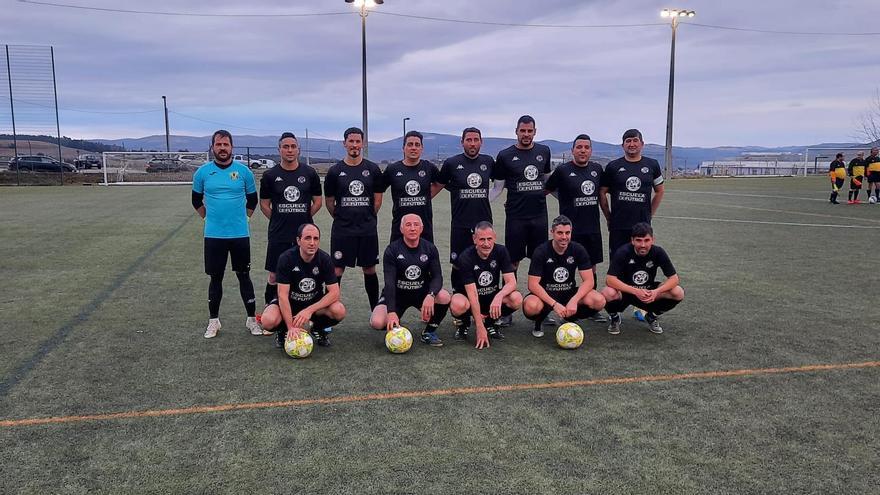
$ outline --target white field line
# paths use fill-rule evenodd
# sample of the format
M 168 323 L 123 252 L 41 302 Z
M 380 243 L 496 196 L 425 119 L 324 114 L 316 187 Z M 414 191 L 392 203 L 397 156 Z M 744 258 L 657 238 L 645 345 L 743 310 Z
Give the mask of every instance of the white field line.
M 830 228 L 870 229 L 880 229 L 880 226 L 850 225 L 828 224 L 817 224 L 789 222 L 781 222 L 750 220 L 725 219 L 682 216 L 669 216 L 664 215 L 653 217 L 659 219 L 671 219 L 684 220 L 705 221 L 718 222 L 737 223 L 754 224 L 771 225 L 792 226 L 807 227 Z

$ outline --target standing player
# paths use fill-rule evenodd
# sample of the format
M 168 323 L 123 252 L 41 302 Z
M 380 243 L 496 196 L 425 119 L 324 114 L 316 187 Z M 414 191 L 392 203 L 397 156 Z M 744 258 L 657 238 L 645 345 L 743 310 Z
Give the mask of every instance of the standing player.
M 360 129 L 353 127 L 346 130 L 344 134 L 344 144 L 346 151 L 346 157 L 332 166 L 326 175 L 324 187 L 327 208 L 333 218 L 331 233 L 331 250 L 336 270 L 336 274 L 340 281 L 346 267 L 358 266 L 362 268 L 365 287 L 371 309 L 377 304 L 379 293 L 378 277 L 376 273 L 376 265 L 378 261 L 378 248 L 377 215 L 382 203 L 383 180 L 382 173 L 376 164 L 362 157 L 363 133 Z
M 330 341 L 325 329 L 337 324 L 345 317 L 346 309 L 340 301 L 340 291 L 333 264 L 329 255 L 320 248 L 320 231 L 314 224 L 304 223 L 298 227 L 296 235 L 296 245 L 281 254 L 277 264 L 278 297 L 269 302 L 263 313 L 262 322 L 265 328 L 274 330 L 276 337 L 276 347 L 283 348 L 285 336 L 290 339 L 298 339 L 301 329 L 308 330 L 318 346 L 330 346 Z
M 462 286 L 458 270 L 455 265 L 456 260 L 462 252 L 473 244 L 472 236 L 474 226 L 481 221 L 492 222 L 492 215 L 489 192 L 489 187 L 494 161 L 490 156 L 479 153 L 482 143 L 480 129 L 469 127 L 463 131 L 461 140 L 464 153 L 446 159 L 440 170 L 435 187 L 438 191 L 443 187 L 449 190 L 451 205 L 450 260 L 452 264 L 451 279 L 453 287 Z
M 449 307 L 451 297 L 448 292 L 442 289 L 442 274 L 438 252 L 435 246 L 421 237 L 423 226 L 421 219 L 416 214 L 407 214 L 402 218 L 401 225 L 402 238 L 393 242 L 386 248 L 383 258 L 383 271 L 385 284 L 380 301 L 373 311 L 370 322 L 373 329 L 389 331 L 400 324 L 400 319 L 408 308 L 412 307 L 421 310 L 421 319 L 427 324 L 421 335 L 422 342 L 438 348 L 444 344 L 436 332 Z
M 468 312 L 473 316 L 476 327 L 476 349 L 489 347 L 489 337 L 503 339 L 503 334 L 496 328 L 496 322 L 503 316 L 509 315 L 521 307 L 523 297 L 517 290 L 515 271 L 505 246 L 495 243 L 496 233 L 491 223 L 483 221 L 475 226 L 473 237 L 474 245 L 468 248 L 458 257 L 457 264 L 460 275 L 461 286 L 454 288 L 451 305 L 452 314 L 463 321 L 456 331 L 455 340 L 467 340 L 470 316 Z
M 609 234 L 609 252 L 612 256 L 619 247 L 628 243 L 632 228 L 636 223 L 643 222 L 650 223 L 652 216 L 656 213 L 664 193 L 664 180 L 658 161 L 641 155 L 644 144 L 641 132 L 636 129 L 629 129 L 622 136 L 624 156 L 608 163 L 602 176 L 599 198 L 599 203 L 608 224 Z M 610 193 L 611 197 L 610 206 L 606 195 Z
M 268 278 L 264 296 L 266 304 L 278 297 L 276 281 L 276 267 L 280 254 L 295 245 L 294 241 L 300 226 L 307 223 L 312 223 L 312 218 L 322 206 L 322 187 L 317 173 L 309 166 L 299 164 L 300 150 L 296 136 L 292 133 L 284 132 L 279 140 L 279 154 L 281 158 L 279 166 L 272 167 L 263 174 L 260 183 L 260 207 L 263 214 L 269 219 L 268 232 L 268 242 L 265 267 L 268 273 Z
M 837 153 L 833 162 L 831 162 L 829 169 L 829 178 L 830 176 L 832 190 L 830 198 L 830 204 L 840 204 L 837 200 L 838 193 L 840 189 L 844 185 L 846 176 L 846 167 L 843 153 Z
M 559 201 L 559 214 L 568 217 L 572 222 L 572 241 L 579 243 L 586 249 L 593 266 L 594 287 L 597 286 L 595 266 L 604 260 L 600 223 L 599 194 L 600 183 L 603 170 L 601 165 L 595 162 L 589 161 L 592 153 L 591 139 L 589 135 L 581 134 L 574 139 L 572 146 L 572 160 L 557 167 L 550 176 L 545 187 L 548 193 L 556 193 Z
M 433 243 L 433 223 L 432 198 L 440 191 L 440 187 L 436 186 L 439 170 L 431 162 L 421 159 L 423 148 L 423 135 L 417 131 L 408 131 L 404 138 L 404 159 L 391 164 L 386 168 L 384 182 L 386 187 L 391 189 L 392 201 L 392 208 L 391 241 L 401 238 L 400 221 L 405 214 L 412 213 L 418 215 L 424 222 L 422 237 Z
M 858 196 L 864 180 L 865 170 L 864 152 L 858 152 L 855 158 L 850 161 L 848 167 L 848 174 L 850 177 L 850 189 L 848 193 L 848 204 L 859 204 L 860 202 Z
M 225 130 L 218 130 L 212 136 L 212 152 L 215 160 L 203 164 L 193 175 L 192 196 L 192 205 L 205 221 L 204 234 L 204 249 L 205 271 L 210 277 L 208 293 L 209 321 L 203 337 L 215 338 L 220 328 L 219 311 L 222 295 L 222 283 L 228 258 L 231 258 L 232 268 L 239 281 L 240 294 L 247 313 L 246 326 L 252 335 L 264 335 L 263 331 L 255 317 L 255 298 L 253 284 L 249 276 L 250 264 L 249 219 L 257 205 L 257 192 L 253 173 L 248 167 L 232 160 L 233 142 L 231 134 Z
M 684 299 L 684 290 L 679 284 L 679 279 L 674 267 L 665 251 L 654 243 L 654 238 L 652 226 L 645 222 L 639 222 L 632 228 L 631 243 L 621 247 L 612 255 L 606 279 L 606 286 L 601 293 L 607 301 L 607 309 L 611 316 L 608 332 L 613 335 L 619 334 L 621 322 L 619 313 L 631 304 L 646 311 L 645 319 L 651 332 L 659 334 L 663 331 L 658 320 L 658 316 L 672 309 Z M 658 268 L 662 270 L 667 279 L 662 284 L 655 281 Z
M 550 230 L 551 240 L 547 241 L 535 250 L 529 269 L 528 286 L 530 293 L 523 302 L 523 314 L 535 322 L 532 334 L 536 339 L 544 336 L 541 323 L 553 310 L 565 321 L 574 321 L 594 315 L 605 306 L 605 300 L 600 293 L 595 290 L 592 263 L 585 248 L 578 243 L 571 241 L 572 227 L 571 220 L 561 214 L 553 220 Z M 575 277 L 576 271 L 582 280 L 578 287 Z
M 880 156 L 877 155 L 880 151 L 876 146 L 871 149 L 870 155 L 865 160 L 866 175 L 868 182 L 867 194 L 869 201 L 873 193 L 877 199 L 877 202 L 880 203 Z

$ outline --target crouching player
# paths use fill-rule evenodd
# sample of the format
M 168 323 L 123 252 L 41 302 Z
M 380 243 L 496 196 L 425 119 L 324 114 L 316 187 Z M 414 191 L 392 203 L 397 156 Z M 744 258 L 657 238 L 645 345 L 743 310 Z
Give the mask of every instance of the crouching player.
M 476 349 L 489 348 L 489 338 L 504 339 L 503 335 L 496 325 L 500 317 L 509 315 L 519 309 L 522 303 L 522 296 L 516 289 L 515 270 L 506 247 L 495 243 L 497 235 L 491 222 L 482 221 L 475 226 L 473 237 L 474 246 L 468 247 L 458 256 L 456 263 L 460 279 L 461 287 L 454 287 L 455 293 L 452 297 L 451 308 L 452 314 L 462 321 L 455 334 L 455 340 L 467 340 L 471 314 L 476 325 Z
M 528 285 L 530 293 L 523 302 L 524 315 L 535 322 L 532 334 L 536 339 L 544 336 L 541 323 L 551 311 L 555 311 L 565 321 L 574 321 L 592 316 L 605 306 L 605 300 L 600 293 L 594 290 L 592 263 L 585 248 L 578 243 L 571 241 L 572 225 L 568 217 L 561 215 L 552 220 L 550 231 L 551 239 L 537 248 L 533 254 L 529 270 Z M 580 287 L 576 283 L 575 272 L 579 273 L 581 280 Z
M 606 287 L 601 291 L 607 302 L 607 310 L 611 316 L 608 332 L 613 335 L 619 334 L 621 322 L 619 313 L 631 304 L 646 311 L 645 319 L 651 332 L 658 334 L 663 332 L 658 320 L 658 316 L 672 309 L 684 299 L 684 290 L 679 284 L 679 278 L 672 263 L 667 254 L 660 246 L 654 245 L 653 229 L 650 224 L 642 222 L 634 225 L 631 234 L 631 243 L 620 247 L 612 256 L 606 279 Z M 667 279 L 661 285 L 655 281 L 658 268 L 662 270 Z
M 422 238 L 423 224 L 421 218 L 415 214 L 407 214 L 402 217 L 400 227 L 403 237 L 393 242 L 385 249 L 383 257 L 383 268 L 385 285 L 381 296 L 371 316 L 370 322 L 373 329 L 389 331 L 400 324 L 400 319 L 409 307 L 419 309 L 426 326 L 421 335 L 422 342 L 438 348 L 444 344 L 436 332 L 449 307 L 451 298 L 448 292 L 442 289 L 442 275 L 438 250 L 433 244 Z
M 314 342 L 320 346 L 330 346 L 330 341 L 325 329 L 336 325 L 345 317 L 346 309 L 340 301 L 340 290 L 333 263 L 329 255 L 319 248 L 320 242 L 320 231 L 314 224 L 306 223 L 299 227 L 296 237 L 297 246 L 290 249 L 281 254 L 278 261 L 276 273 L 278 296 L 269 303 L 262 314 L 262 324 L 265 329 L 271 329 L 276 332 L 276 347 L 283 348 L 284 338 L 297 339 L 302 329 L 309 330 Z

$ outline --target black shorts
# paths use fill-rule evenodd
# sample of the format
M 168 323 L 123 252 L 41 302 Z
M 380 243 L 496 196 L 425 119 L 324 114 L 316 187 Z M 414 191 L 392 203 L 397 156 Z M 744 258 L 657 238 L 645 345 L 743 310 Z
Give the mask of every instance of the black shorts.
M 250 269 L 250 248 L 249 237 L 224 239 L 222 238 L 204 238 L 204 251 L 205 273 L 209 275 L 222 275 L 225 271 L 228 260 L 231 256 L 232 270 L 236 272 L 248 273 Z
M 289 300 L 292 314 L 295 315 L 299 312 L 318 301 L 322 298 L 324 294 L 321 294 L 321 296 L 317 298 L 310 301 L 299 301 Z M 276 297 L 269 302 L 266 307 L 273 305 L 278 305 L 280 311 L 279 299 Z
M 604 261 L 603 254 L 602 234 L 601 233 L 587 234 L 573 236 L 572 240 L 581 244 L 586 250 L 589 256 L 591 262 L 594 266 Z
M 532 254 L 536 248 L 547 241 L 548 237 L 548 223 L 546 215 L 527 219 L 515 219 L 508 217 L 505 226 L 505 245 L 509 252 L 512 262 L 516 263 L 527 257 L 531 258 Z
M 853 190 L 860 190 L 862 187 L 862 181 L 865 179 L 861 176 L 857 176 L 859 177 L 852 177 L 850 180 L 850 189 Z M 856 182 L 857 181 L 860 183 L 856 184 Z
M 845 180 L 842 178 L 835 178 L 834 184 L 838 190 L 844 186 Z
M 463 228 L 452 226 L 450 233 L 450 262 L 454 264 L 460 254 L 469 247 L 474 245 L 473 238 L 473 230 L 469 228 Z
M 363 267 L 371 267 L 377 265 L 379 260 L 378 243 L 378 236 L 375 234 L 366 236 L 353 236 L 331 235 L 331 250 L 334 266 L 339 267 L 352 267 L 356 266 Z
M 495 295 L 500 292 L 500 288 L 491 294 L 482 296 L 478 295 L 478 300 L 482 313 L 488 313 L 488 309 L 494 299 Z M 453 285 L 453 294 L 460 294 L 467 299 L 467 293 L 463 285 L 457 285 L 459 286 Z M 470 302 L 469 298 L 467 302 Z
M 869 183 L 880 183 L 880 172 L 869 172 L 867 176 L 867 179 Z
M 269 272 L 275 273 L 277 270 L 277 266 L 278 260 L 281 254 L 292 247 L 296 246 L 296 244 L 292 242 L 281 242 L 269 240 L 267 247 L 266 259 L 264 268 Z
M 615 252 L 622 246 L 631 242 L 631 236 L 632 232 L 631 229 L 616 229 L 609 231 L 609 259 L 612 259 Z
M 400 231 L 400 222 L 398 221 L 396 222 L 392 222 L 390 238 L 389 244 L 403 237 Z M 433 226 L 429 223 L 424 223 L 423 231 L 420 237 L 434 244 L 433 230 Z
M 420 311 L 425 298 L 428 294 L 428 291 L 398 291 L 394 308 L 388 307 L 387 310 L 389 313 L 393 312 L 397 314 L 398 318 L 402 318 L 405 311 L 409 308 L 414 308 L 419 311 Z M 385 295 L 384 288 L 376 305 L 387 305 Z

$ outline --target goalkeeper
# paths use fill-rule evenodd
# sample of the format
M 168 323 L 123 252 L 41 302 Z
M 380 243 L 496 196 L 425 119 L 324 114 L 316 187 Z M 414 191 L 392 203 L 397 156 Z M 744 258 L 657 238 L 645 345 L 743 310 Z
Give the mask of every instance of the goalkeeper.
M 859 204 L 861 201 L 857 198 L 862 187 L 862 183 L 864 179 L 865 171 L 865 167 L 864 152 L 858 152 L 856 157 L 851 160 L 848 165 L 848 174 L 850 177 L 850 189 L 848 193 L 848 204 Z
M 839 204 L 837 199 L 840 188 L 843 187 L 847 173 L 845 164 L 843 159 L 844 157 L 843 153 L 837 153 L 833 162 L 831 162 L 829 169 L 829 175 L 832 187 L 832 192 L 830 198 L 830 204 Z

